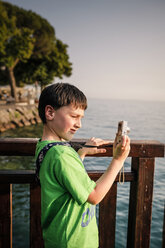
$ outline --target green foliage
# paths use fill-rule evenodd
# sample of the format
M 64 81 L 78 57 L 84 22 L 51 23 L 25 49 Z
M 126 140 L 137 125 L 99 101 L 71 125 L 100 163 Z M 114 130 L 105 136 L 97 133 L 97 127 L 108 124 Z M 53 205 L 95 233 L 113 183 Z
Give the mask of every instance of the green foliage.
M 32 10 L 28 11 L 18 7 L 5 2 L 3 2 L 3 5 L 7 11 L 8 14 L 11 19 L 12 15 L 16 17 L 16 24 L 17 28 L 22 29 L 20 28 L 25 27 L 31 30 L 33 30 L 33 35 L 35 38 L 35 44 L 33 53 L 37 56 L 46 55 L 50 53 L 55 37 L 55 33 L 54 28 L 50 25 L 48 21 L 37 14 L 31 11 Z
M 6 42 L 9 38 L 12 32 L 14 32 L 15 26 L 15 17 L 13 17 L 10 19 L 9 20 L 8 15 L 1 2 L 0 3 L 0 51 L 1 55 L 5 55 L 5 50 Z
M 33 82 L 38 81 L 43 85 L 50 83 L 54 80 L 54 77 L 62 78 L 63 75 L 70 76 L 72 72 L 72 65 L 69 61 L 69 57 L 67 53 L 67 45 L 58 39 L 56 39 L 54 28 L 50 25 L 48 21 L 32 11 L 28 11 L 18 7 L 6 2 L 0 2 L 0 67 L 5 65 L 6 69 L 5 71 L 0 70 L 0 84 L 6 84 L 8 81 L 7 72 L 9 68 L 14 70 L 14 74 L 16 79 L 17 86 L 22 86 L 26 83 L 35 83 Z
M 34 45 L 34 38 L 32 38 L 32 31 L 26 28 L 22 28 L 22 30 L 18 29 L 15 29 L 13 33 L 13 35 L 8 36 L 5 41 L 6 47 L 5 45 L 5 49 L 3 49 L 3 53 L 0 53 L 0 62 L 9 68 L 14 67 L 19 61 L 26 62 L 28 58 L 29 59 L 32 54 Z
M 29 28 L 23 27 L 20 29 L 16 27 L 16 16 L 11 16 L 11 18 L 9 18 L 9 16 L 6 11 L 2 9 L 3 7 L 1 6 L 1 19 L 0 46 L 0 63 L 4 65 L 8 68 L 14 68 L 19 61 L 25 62 L 28 58 L 29 59 L 32 54 L 35 40 L 35 38 L 33 38 L 33 32 Z

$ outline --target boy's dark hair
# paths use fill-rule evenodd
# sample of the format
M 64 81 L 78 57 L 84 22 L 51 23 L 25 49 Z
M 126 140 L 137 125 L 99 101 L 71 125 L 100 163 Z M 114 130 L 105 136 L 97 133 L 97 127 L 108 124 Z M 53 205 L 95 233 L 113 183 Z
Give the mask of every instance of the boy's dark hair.
M 45 112 L 45 108 L 47 105 L 51 105 L 55 110 L 59 109 L 61 107 L 66 106 L 71 104 L 77 108 L 79 107 L 85 110 L 87 107 L 87 100 L 85 96 L 82 91 L 81 91 L 76 87 L 73 85 L 66 83 L 55 83 L 57 84 L 53 84 L 46 87 L 42 92 L 39 99 L 39 103 L 38 107 L 39 115 L 41 119 L 44 124 L 46 123 Z

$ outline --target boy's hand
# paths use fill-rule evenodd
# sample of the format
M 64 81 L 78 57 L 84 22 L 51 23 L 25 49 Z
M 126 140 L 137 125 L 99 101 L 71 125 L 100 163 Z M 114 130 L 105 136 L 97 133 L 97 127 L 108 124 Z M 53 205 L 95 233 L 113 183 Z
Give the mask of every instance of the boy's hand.
M 92 138 L 88 140 L 85 144 L 87 146 L 94 146 L 92 147 L 82 147 L 82 148 L 78 150 L 78 153 L 82 160 L 83 160 L 86 155 L 93 155 L 99 153 L 105 153 L 106 151 L 106 149 L 102 148 L 98 148 L 98 146 L 105 145 L 105 144 L 109 144 L 111 142 L 106 140 L 106 141 L 99 138 L 92 137 Z
M 115 141 L 113 147 L 113 158 L 122 162 L 124 162 L 128 155 L 130 151 L 130 138 L 126 135 L 122 137 L 122 141 L 118 144 L 116 144 L 116 140 L 117 136 L 115 139 Z

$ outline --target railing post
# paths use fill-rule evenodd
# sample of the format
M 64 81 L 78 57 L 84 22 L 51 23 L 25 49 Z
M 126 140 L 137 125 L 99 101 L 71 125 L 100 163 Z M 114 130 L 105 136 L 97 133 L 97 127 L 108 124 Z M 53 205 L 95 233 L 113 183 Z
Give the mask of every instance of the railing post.
M 44 247 L 42 235 L 41 226 L 41 190 L 40 186 L 35 183 L 31 184 L 30 185 L 30 248 L 38 248 L 38 247 L 42 248 Z
M 105 197 L 101 202 L 99 205 L 99 248 L 111 248 L 115 247 L 115 234 L 116 214 L 116 209 L 117 189 L 117 183 L 114 183 L 111 188 L 110 190 Z
M 155 158 L 132 158 L 132 169 L 137 175 L 137 180 L 131 182 L 130 191 L 129 215 L 128 222 L 127 248 L 149 248 L 150 240 L 151 219 L 152 211 L 153 184 L 154 178 L 154 172 Z
M 12 184 L 0 184 L 0 248 L 12 248 Z

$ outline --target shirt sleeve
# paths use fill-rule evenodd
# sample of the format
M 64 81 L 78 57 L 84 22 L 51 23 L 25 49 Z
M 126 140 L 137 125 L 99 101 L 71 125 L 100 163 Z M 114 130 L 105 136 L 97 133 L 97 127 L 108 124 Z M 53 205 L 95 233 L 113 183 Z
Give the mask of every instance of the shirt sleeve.
M 62 153 L 56 157 L 55 162 L 55 170 L 56 178 L 57 176 L 59 182 L 66 190 L 66 191 L 70 193 L 74 199 L 75 200 L 80 204 L 84 204 L 87 200 L 89 195 L 93 190 L 95 188 L 96 184 L 93 180 L 90 179 L 78 155 L 73 152 L 66 152 Z

